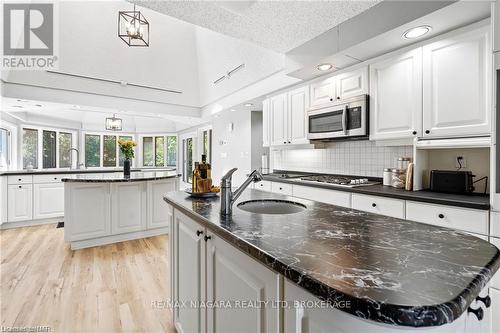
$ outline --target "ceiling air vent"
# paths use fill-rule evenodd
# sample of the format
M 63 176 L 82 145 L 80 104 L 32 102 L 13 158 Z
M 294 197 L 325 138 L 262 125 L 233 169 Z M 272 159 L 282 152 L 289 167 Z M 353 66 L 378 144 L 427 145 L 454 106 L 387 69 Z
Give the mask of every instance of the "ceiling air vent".
M 230 70 L 224 75 L 220 77 L 213 82 L 214 85 L 218 84 L 224 80 L 226 79 L 230 79 L 234 74 L 245 67 L 245 65 L 244 63 Z

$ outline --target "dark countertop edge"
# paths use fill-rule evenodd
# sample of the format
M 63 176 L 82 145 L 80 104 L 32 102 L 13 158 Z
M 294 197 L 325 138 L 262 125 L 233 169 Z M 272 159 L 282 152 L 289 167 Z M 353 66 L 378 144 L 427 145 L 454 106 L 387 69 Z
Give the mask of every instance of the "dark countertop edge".
M 164 196 L 164 201 L 172 205 L 186 215 L 194 219 L 226 241 L 248 255 L 284 277 L 291 282 L 324 301 L 334 304 L 339 301 L 339 296 L 342 300 L 349 301 L 352 306 L 348 308 L 343 307 L 336 309 L 363 319 L 389 325 L 409 327 L 432 327 L 448 324 L 456 320 L 464 313 L 463 309 L 468 307 L 493 276 L 492 272 L 500 267 L 493 267 L 495 262 L 500 266 L 500 251 L 497 251 L 497 255 L 484 267 L 478 275 L 463 292 L 454 299 L 442 304 L 434 304 L 422 306 L 413 306 L 377 303 L 340 292 L 333 288 L 284 264 L 271 255 L 252 244 L 236 236 L 232 233 L 218 226 L 201 216 Z M 366 318 L 361 314 L 366 313 L 376 314 L 383 312 L 375 318 Z M 440 319 L 430 324 L 425 319 L 430 316 Z M 412 313 L 425 313 L 425 317 L 407 316 Z M 465 300 L 467 305 L 462 308 L 457 305 Z M 388 318 L 388 313 L 393 313 L 392 318 Z
M 32 171 L 6 171 L 0 172 L 0 176 L 7 176 L 34 175 L 60 174 L 86 174 L 105 173 L 109 173 L 122 172 L 124 169 L 111 169 L 105 170 L 107 169 L 102 170 L 96 169 L 76 169 L 74 170 L 54 170 Z M 132 168 L 130 172 L 161 172 L 176 171 L 175 167 L 171 169 L 165 168 L 161 168 L 157 169 L 151 168 L 150 169 L 146 168 L 143 169 L 139 168 Z
M 178 178 L 182 175 L 178 174 L 177 175 L 161 176 L 148 176 L 140 178 L 127 178 L 105 179 L 97 179 L 99 178 L 91 179 L 82 179 L 62 178 L 61 181 L 63 182 L 67 182 L 90 183 L 105 183 L 128 182 L 133 182 L 146 181 L 166 179 L 173 178 Z
M 305 183 L 292 179 L 287 179 L 264 175 L 264 180 L 266 181 L 286 183 L 296 185 L 310 187 L 315 187 L 324 189 L 370 195 L 414 201 L 453 206 L 483 210 L 490 210 L 489 196 L 484 196 L 488 199 L 488 203 L 480 203 L 466 200 L 462 198 L 453 199 L 449 198 L 441 198 L 432 196 L 426 197 L 424 196 L 422 191 L 410 191 L 400 190 L 402 193 L 392 193 L 374 190 L 373 187 L 378 185 L 351 188 L 347 187 L 335 187 L 318 183 Z M 452 196 L 452 194 L 442 194 L 448 196 Z M 395 191 L 398 189 L 390 189 Z

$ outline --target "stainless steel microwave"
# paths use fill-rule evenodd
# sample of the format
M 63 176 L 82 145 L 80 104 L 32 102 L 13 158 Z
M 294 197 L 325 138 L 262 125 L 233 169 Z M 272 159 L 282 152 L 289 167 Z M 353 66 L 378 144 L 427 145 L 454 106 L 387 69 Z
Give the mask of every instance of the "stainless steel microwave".
M 307 112 L 308 122 L 308 140 L 330 140 L 346 138 L 368 138 L 369 132 L 369 95 L 361 95 L 343 100 L 338 100 L 330 106 L 319 109 L 311 110 Z

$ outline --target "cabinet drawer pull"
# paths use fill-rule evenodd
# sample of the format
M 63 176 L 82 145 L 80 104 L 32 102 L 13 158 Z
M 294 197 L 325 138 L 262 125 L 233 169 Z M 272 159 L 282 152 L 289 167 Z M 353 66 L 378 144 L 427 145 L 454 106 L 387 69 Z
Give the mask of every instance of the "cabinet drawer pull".
M 484 303 L 485 307 L 488 308 L 491 306 L 491 299 L 489 295 L 485 296 L 487 297 L 482 297 L 478 296 L 476 297 L 476 301 L 480 301 Z
M 207 241 L 212 238 L 210 237 L 212 236 L 204 236 L 204 240 Z
M 443 214 L 439 214 L 438 216 L 441 220 L 442 218 L 443 220 L 444 216 Z
M 18 181 L 22 181 L 21 177 L 20 179 L 19 177 Z
M 54 180 L 57 180 L 57 177 L 54 177 Z
M 196 233 L 197 236 L 201 236 L 199 235 L 203 234 L 203 231 L 197 230 Z
M 484 312 L 482 308 L 480 307 L 476 309 L 472 309 L 470 306 L 467 310 L 468 313 L 472 313 L 475 314 L 475 315 L 480 322 L 482 320 L 484 316 Z
M 333 101 L 333 98 L 330 98 L 330 101 Z
M 283 190 L 283 188 L 281 187 L 279 187 L 279 190 Z
M 285 144 L 288 142 L 284 141 L 284 145 Z
M 372 203 L 372 207 L 376 207 L 378 205 L 376 203 Z
M 19 184 L 18 188 L 22 188 L 21 184 L 20 186 Z
M 428 134 L 430 133 L 430 130 L 426 130 L 425 133 Z
M 413 131 L 412 134 L 415 135 L 417 134 L 417 131 Z

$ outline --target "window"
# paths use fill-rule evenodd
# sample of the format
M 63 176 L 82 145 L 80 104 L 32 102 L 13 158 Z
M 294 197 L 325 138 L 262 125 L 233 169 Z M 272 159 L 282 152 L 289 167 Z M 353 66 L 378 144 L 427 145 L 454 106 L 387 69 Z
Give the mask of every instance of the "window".
M 207 163 L 211 164 L 212 160 L 211 155 L 212 148 L 211 150 L 212 144 L 212 130 L 210 129 L 208 130 L 203 131 L 203 154 L 206 155 L 207 159 Z
M 193 138 L 188 138 L 183 140 L 183 162 L 184 166 L 183 181 L 188 183 L 192 183 L 193 161 Z
M 143 161 L 143 166 L 153 166 L 157 167 L 172 166 L 176 167 L 177 143 L 177 136 L 146 136 L 142 138 Z
M 146 166 L 153 166 L 154 164 L 154 152 L 153 141 L 153 137 L 144 137 L 143 140 L 143 165 Z
M 104 135 L 103 138 L 103 166 L 106 167 L 116 167 L 117 140 L 116 136 L 108 135 Z
M 23 169 L 27 169 L 28 167 L 33 168 L 38 168 L 38 130 L 34 129 L 23 129 L 22 139 L 23 159 Z
M 72 134 L 70 133 L 60 132 L 59 135 L 59 167 L 62 168 L 67 168 L 71 167 L 71 158 L 72 138 Z
M 85 134 L 85 165 L 88 167 L 100 167 L 100 135 L 93 135 Z
M 10 163 L 10 149 L 9 151 L 10 143 L 10 133 L 7 129 L 1 128 L 0 129 L 0 169 L 6 169 L 9 167 Z
M 42 164 L 43 168 L 56 168 L 56 131 L 50 131 L 42 130 Z
M 165 161 L 164 148 L 165 150 L 164 143 L 164 138 L 165 137 L 161 136 L 159 137 L 155 137 L 155 166 L 164 166 Z
M 167 136 L 167 160 L 166 162 L 167 166 L 176 166 L 177 145 L 177 137 L 175 136 Z
M 22 128 L 22 142 L 21 151 L 24 169 L 31 168 L 38 169 L 67 168 L 71 167 L 71 153 L 70 149 L 73 148 L 73 139 L 74 133 L 61 131 L 56 129 L 38 128 Z M 40 158 L 41 163 L 38 162 Z
M 120 149 L 118 147 L 119 161 L 119 166 L 123 166 L 124 164 L 124 157 Z M 131 136 L 121 136 L 120 135 L 119 140 L 124 140 L 129 141 L 133 140 L 133 137 Z

